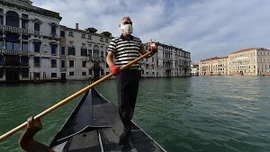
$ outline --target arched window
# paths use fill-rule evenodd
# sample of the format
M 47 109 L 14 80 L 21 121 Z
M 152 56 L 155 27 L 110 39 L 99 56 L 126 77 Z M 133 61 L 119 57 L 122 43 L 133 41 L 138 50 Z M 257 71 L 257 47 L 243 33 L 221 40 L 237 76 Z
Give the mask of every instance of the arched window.
M 19 28 L 19 16 L 16 12 L 10 11 L 8 13 L 7 11 L 6 18 L 6 25 L 9 26 L 15 27 Z
M 93 48 L 93 58 L 98 59 L 99 57 L 99 48 L 96 44 Z

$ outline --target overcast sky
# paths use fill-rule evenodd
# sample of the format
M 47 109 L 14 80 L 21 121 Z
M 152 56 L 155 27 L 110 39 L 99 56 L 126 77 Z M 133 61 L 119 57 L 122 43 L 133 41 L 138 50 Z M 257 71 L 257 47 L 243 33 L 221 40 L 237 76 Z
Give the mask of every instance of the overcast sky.
M 106 30 L 111 32 L 115 36 L 121 35 L 118 26 L 123 16 L 130 16 L 133 22 L 134 31 L 133 35 L 139 37 L 144 42 L 154 39 L 162 43 L 169 44 L 191 52 L 191 58 L 193 62 L 198 62 L 203 59 L 218 56 L 222 57 L 241 49 L 253 47 L 259 47 L 270 48 L 270 0 L 32 0 L 33 5 L 54 11 L 59 12 L 62 17 L 60 24 L 74 28 L 77 21 L 81 30 L 89 27 L 93 27 L 97 29 L 99 33 Z

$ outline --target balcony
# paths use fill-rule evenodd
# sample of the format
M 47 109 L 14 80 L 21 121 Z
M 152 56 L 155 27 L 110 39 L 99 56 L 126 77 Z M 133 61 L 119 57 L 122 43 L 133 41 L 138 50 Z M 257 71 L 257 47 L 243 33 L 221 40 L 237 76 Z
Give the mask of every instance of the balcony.
M 27 56 L 31 56 L 35 54 L 34 53 L 29 51 L 20 51 L 14 50 L 0 49 L 0 54 L 15 55 Z
M 26 29 L 14 27 L 4 25 L 0 25 L 0 29 L 4 30 L 2 31 L 7 31 L 17 33 L 29 34 L 36 35 L 40 35 L 40 32 L 38 31 L 34 31 Z
M 94 57 L 91 58 L 90 56 L 89 61 L 90 61 L 94 63 L 98 63 L 106 61 L 105 60 L 105 58 L 103 57 L 95 58 L 97 57 L 93 58 Z
M 60 72 L 66 72 L 67 69 L 62 67 L 60 68 Z

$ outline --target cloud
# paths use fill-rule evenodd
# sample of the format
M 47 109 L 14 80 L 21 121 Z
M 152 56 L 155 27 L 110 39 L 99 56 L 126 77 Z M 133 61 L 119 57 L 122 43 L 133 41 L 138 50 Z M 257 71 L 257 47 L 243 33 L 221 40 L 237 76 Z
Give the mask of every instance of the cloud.
M 268 12 L 268 6 L 270 6 L 270 1 L 254 0 L 237 0 L 213 0 L 197 1 L 175 0 L 165 1 L 167 0 L 112 0 L 75 0 L 42 0 L 44 1 L 33 0 L 33 4 L 43 8 L 58 12 L 63 17 L 61 24 L 70 27 L 75 27 L 76 22 L 80 23 L 80 28 L 95 27 L 100 32 L 107 30 L 111 32 L 115 36 L 120 34 L 118 27 L 120 21 L 123 16 L 130 16 L 134 24 L 134 35 L 139 36 L 144 42 L 152 39 L 179 47 L 191 52 L 192 61 L 198 62 L 199 60 L 215 56 L 224 56 L 244 48 L 253 47 L 264 47 L 269 48 L 270 43 L 268 39 L 269 31 L 270 15 Z

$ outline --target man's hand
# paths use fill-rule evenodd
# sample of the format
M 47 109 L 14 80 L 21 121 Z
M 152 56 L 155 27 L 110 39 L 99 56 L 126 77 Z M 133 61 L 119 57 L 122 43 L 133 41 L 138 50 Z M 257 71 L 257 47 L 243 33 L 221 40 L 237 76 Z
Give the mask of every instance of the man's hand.
M 116 75 L 120 73 L 120 69 L 115 65 L 111 65 L 113 66 L 110 66 L 110 70 L 112 71 L 113 75 Z
M 152 53 L 153 56 L 158 50 L 157 46 L 153 45 L 150 46 L 150 50 Z

